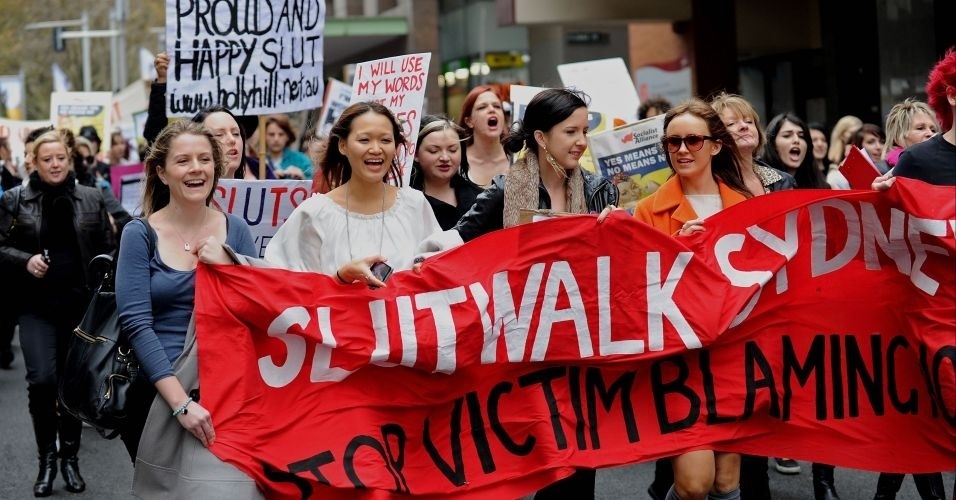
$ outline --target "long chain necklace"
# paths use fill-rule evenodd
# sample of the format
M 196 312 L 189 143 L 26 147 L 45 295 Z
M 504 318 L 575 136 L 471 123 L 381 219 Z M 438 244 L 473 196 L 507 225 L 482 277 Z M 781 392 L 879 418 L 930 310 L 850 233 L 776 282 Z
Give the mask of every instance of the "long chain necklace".
M 352 249 L 350 231 L 350 212 L 349 208 L 350 188 L 350 183 L 346 183 L 346 225 L 349 254 L 350 260 L 354 260 Z M 383 246 L 385 226 L 384 221 L 385 210 L 386 188 L 387 190 L 385 183 L 383 183 L 382 204 L 380 215 L 381 223 L 381 229 L 379 250 L 378 255 L 381 255 Z
M 175 224 L 171 224 L 171 226 L 174 231 L 183 243 L 183 250 L 188 253 L 191 251 L 190 241 L 195 239 L 205 226 L 206 221 L 206 217 L 209 211 L 208 207 L 204 207 L 203 217 L 202 222 L 198 229 L 190 240 L 183 238 L 181 234 L 175 226 Z

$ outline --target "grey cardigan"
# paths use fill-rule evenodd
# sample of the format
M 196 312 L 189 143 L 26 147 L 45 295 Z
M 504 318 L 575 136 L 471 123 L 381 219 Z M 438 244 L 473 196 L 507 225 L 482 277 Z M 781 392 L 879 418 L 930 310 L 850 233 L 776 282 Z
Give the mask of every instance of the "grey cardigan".
M 231 464 L 222 461 L 205 448 L 197 438 L 186 431 L 170 413 L 169 407 L 158 393 L 150 409 L 140 441 L 133 479 L 133 496 L 144 499 L 195 498 L 214 500 L 248 500 L 264 498 L 252 478 Z M 186 390 L 198 387 L 198 364 L 195 337 L 195 319 L 190 320 L 183 352 L 173 365 L 174 373 Z

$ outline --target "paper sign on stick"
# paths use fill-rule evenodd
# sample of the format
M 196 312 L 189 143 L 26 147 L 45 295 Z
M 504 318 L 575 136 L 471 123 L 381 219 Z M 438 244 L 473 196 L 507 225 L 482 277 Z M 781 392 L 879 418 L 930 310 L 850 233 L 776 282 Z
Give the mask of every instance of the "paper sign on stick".
M 326 2 L 302 2 L 298 0 L 249 0 L 242 2 L 222 2 L 166 0 L 166 50 L 171 55 L 168 72 L 167 111 L 168 116 L 190 116 L 210 105 L 220 104 L 229 108 L 238 115 L 255 115 L 317 108 L 321 106 L 324 86 L 323 69 L 323 37 Z
M 338 117 L 349 105 L 352 92 L 352 87 L 345 83 L 335 79 L 331 78 L 328 81 L 325 100 L 318 122 L 318 131 L 319 135 L 327 137 L 331 129 Z
M 637 92 L 623 59 L 619 58 L 606 59 L 558 65 L 557 69 L 564 85 L 570 88 L 574 88 L 584 91 L 590 98 L 589 110 L 604 113 L 611 116 L 621 117 L 624 121 L 614 126 L 623 125 L 636 120 L 638 107 L 640 102 Z
M 512 117 L 512 123 L 516 123 L 522 119 L 526 108 L 528 104 L 533 98 L 537 94 L 546 89 L 545 87 L 538 87 L 518 85 L 511 85 L 510 92 L 511 101 L 513 106 Z
M 112 93 L 108 92 L 51 92 L 50 119 L 54 126 L 59 129 L 65 128 L 71 130 L 74 134 L 78 134 L 81 127 L 88 125 L 94 126 L 101 140 L 99 152 L 109 151 L 110 145 L 110 139 L 112 103 Z
M 407 144 L 405 152 L 399 151 L 398 156 L 404 183 L 408 183 L 420 124 L 431 53 L 418 53 L 399 56 L 364 62 L 357 64 L 350 102 L 376 101 L 389 108 L 402 125 Z
M 260 180 L 220 179 L 213 195 L 212 205 L 223 211 L 244 219 L 250 228 L 258 258 L 262 256 L 272 237 L 296 207 L 310 196 L 312 180 Z
M 620 192 L 619 206 L 626 208 L 634 207 L 638 200 L 652 193 L 669 177 L 670 173 L 665 154 L 660 147 L 660 140 L 663 133 L 663 114 L 615 129 L 589 136 L 589 149 L 596 165 L 598 173 L 616 184 Z

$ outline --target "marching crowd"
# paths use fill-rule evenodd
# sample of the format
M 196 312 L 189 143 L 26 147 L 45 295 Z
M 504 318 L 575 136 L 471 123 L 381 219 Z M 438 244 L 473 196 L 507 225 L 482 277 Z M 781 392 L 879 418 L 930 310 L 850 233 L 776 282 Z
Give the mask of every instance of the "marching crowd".
M 508 127 L 503 100 L 496 86 L 479 86 L 467 94 L 457 123 L 443 116 L 424 116 L 417 138 L 410 186 L 402 186 L 396 154 L 406 145 L 401 125 L 386 107 L 372 102 L 353 103 L 337 119 L 327 138 L 308 130 L 295 150 L 297 134 L 287 115 L 269 116 L 258 131 L 257 122 L 219 105 L 205 109 L 191 119 L 169 123 L 164 113 L 167 56 L 159 55 L 145 130 L 143 213 L 133 219 L 110 193 L 108 165 L 129 160 L 128 141 L 115 134 L 108 154 L 99 154 L 97 132 L 41 129 L 29 135 L 24 169 L 12 163 L 9 145 L 0 139 L 3 196 L 0 205 L 0 261 L 7 284 L 0 322 L 0 367 L 8 369 L 15 360 L 10 345 L 17 324 L 27 379 L 29 408 L 36 439 L 40 467 L 33 490 L 35 497 L 52 495 L 58 471 L 72 493 L 86 489 L 77 461 L 82 423 L 57 407 L 57 374 L 62 368 L 67 342 L 90 300 L 86 263 L 97 254 L 117 251 L 116 290 L 120 321 L 142 369 L 128 404 L 130 419 L 119 431 L 136 471 L 133 490 L 140 497 L 181 497 L 196 491 L 208 498 L 255 498 L 260 495 L 251 479 L 207 453 L 194 464 L 189 485 L 172 484 L 161 457 L 171 446 L 205 447 L 216 440 L 215 418 L 201 404 L 195 360 L 193 310 L 197 262 L 268 266 L 328 274 L 343 283 L 384 287 L 390 270 L 419 269 L 428 251 L 453 247 L 489 232 L 518 225 L 523 208 L 598 215 L 599 223 L 619 202 L 618 188 L 610 181 L 579 167 L 588 142 L 588 96 L 570 89 L 546 89 L 532 99 L 516 126 Z M 639 111 L 640 118 L 665 114 L 661 146 L 673 175 L 633 210 L 634 217 L 671 236 L 707 230 L 709 216 L 752 197 L 790 189 L 849 189 L 839 167 L 851 147 L 862 148 L 882 175 L 872 187 L 886 190 L 897 175 L 941 185 L 956 185 L 956 53 L 952 49 L 930 72 L 926 89 L 928 104 L 909 98 L 891 108 L 883 127 L 846 115 L 830 130 L 787 112 L 771 118 L 765 125 L 745 96 L 724 93 L 673 105 L 661 99 L 646 100 Z M 648 493 L 653 499 L 770 499 L 768 465 L 784 474 L 801 472 L 795 460 L 699 450 L 658 461 Z M 299 205 L 268 245 L 263 259 L 258 259 L 246 221 L 209 206 L 220 178 L 259 178 L 262 171 L 266 178 L 312 179 L 314 196 Z M 594 498 L 595 471 L 584 469 L 539 491 L 534 498 Z M 812 464 L 813 496 L 818 500 L 839 499 L 831 464 Z M 942 499 L 946 496 L 941 473 L 914 476 L 922 499 Z M 876 486 L 875 499 L 894 499 L 904 476 L 884 473 Z M 268 151 L 261 158 L 250 154 L 250 133 L 264 133 Z

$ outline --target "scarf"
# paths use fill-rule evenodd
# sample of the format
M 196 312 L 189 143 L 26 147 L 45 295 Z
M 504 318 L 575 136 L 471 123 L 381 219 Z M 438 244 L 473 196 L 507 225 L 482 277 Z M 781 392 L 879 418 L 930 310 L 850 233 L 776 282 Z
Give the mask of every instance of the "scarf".
M 521 209 L 539 209 L 539 202 L 540 168 L 535 154 L 529 151 L 511 167 L 505 178 L 503 221 L 503 227 L 506 228 L 518 225 Z M 575 168 L 570 171 L 570 176 L 567 180 L 567 192 L 566 205 L 570 213 L 580 214 L 587 213 L 587 209 L 585 201 L 583 175 L 580 168 Z

